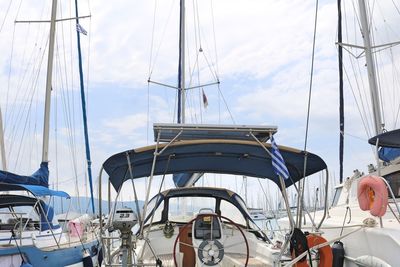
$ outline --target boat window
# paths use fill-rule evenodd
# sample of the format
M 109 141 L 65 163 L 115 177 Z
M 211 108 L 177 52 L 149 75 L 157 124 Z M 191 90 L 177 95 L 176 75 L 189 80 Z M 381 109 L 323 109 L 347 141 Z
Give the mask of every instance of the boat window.
M 22 215 L 23 218 L 29 218 L 35 221 L 39 221 L 40 220 L 38 215 L 33 209 L 31 206 L 14 206 L 13 209 L 15 213 Z
M 2 224 L 6 224 L 10 218 L 14 218 L 13 217 L 9 209 L 10 208 L 1 208 L 0 211 L 0 223 Z
M 336 206 L 338 202 L 342 191 L 342 187 L 337 187 L 339 188 L 336 188 L 332 203 L 331 207 L 332 205 L 332 207 Z
M 230 219 L 236 223 L 242 225 L 246 225 L 246 220 L 238 208 L 231 203 L 224 200 L 222 200 L 220 206 L 221 215 Z
M 162 216 L 163 205 L 160 205 L 160 203 L 162 203 L 163 198 L 155 196 L 149 202 L 147 208 L 147 214 L 155 208 L 155 207 L 157 203 L 157 207 L 155 211 L 154 217 L 152 221 L 155 222 L 161 221 Z M 150 216 L 146 215 L 147 218 L 146 225 Z M 143 211 L 142 212 L 143 214 Z
M 396 172 L 385 176 L 385 178 L 387 181 L 393 192 L 395 197 L 398 198 L 400 197 L 400 172 Z M 391 198 L 390 193 L 389 194 L 389 198 Z
M 251 217 L 249 213 L 245 202 L 237 195 L 234 196 L 235 199 L 241 207 L 244 212 L 245 212 L 247 217 Z
M 168 220 L 175 222 L 187 222 L 194 218 L 201 210 L 209 210 L 215 212 L 216 201 L 215 198 L 209 197 L 177 197 L 169 199 L 169 209 Z

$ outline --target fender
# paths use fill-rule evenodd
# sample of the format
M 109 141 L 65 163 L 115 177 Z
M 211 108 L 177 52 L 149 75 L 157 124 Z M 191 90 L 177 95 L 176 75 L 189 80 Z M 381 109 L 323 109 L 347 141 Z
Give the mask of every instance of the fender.
M 369 210 L 371 215 L 381 217 L 386 213 L 388 202 L 388 191 L 385 182 L 381 178 L 377 176 L 369 175 L 370 176 L 363 177 L 359 183 L 357 192 L 359 205 L 361 209 L 365 211 Z

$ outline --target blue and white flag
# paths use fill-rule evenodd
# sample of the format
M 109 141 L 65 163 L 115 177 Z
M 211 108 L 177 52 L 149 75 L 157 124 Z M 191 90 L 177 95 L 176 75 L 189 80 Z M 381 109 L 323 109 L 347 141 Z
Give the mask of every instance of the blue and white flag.
M 79 24 L 76 24 L 76 30 L 80 33 L 85 34 L 83 35 L 87 35 L 87 31 Z
M 286 166 L 283 158 L 276 143 L 275 142 L 273 136 L 271 136 L 270 141 L 271 139 L 272 154 L 271 152 L 272 161 L 272 165 L 274 170 L 277 175 L 283 177 L 284 179 L 288 179 L 289 177 L 289 172 Z

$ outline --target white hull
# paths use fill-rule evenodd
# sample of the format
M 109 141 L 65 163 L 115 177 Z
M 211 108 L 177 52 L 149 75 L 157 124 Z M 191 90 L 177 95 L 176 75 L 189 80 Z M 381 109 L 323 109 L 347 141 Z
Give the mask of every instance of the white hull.
M 381 217 L 382 223 L 382 228 L 380 224 L 380 218 L 372 216 L 368 211 L 362 211 L 358 205 L 357 194 L 357 188 L 360 178 L 356 178 L 351 184 L 349 179 L 344 185 L 337 205 L 329 209 L 329 213 L 327 217 L 324 221 L 320 230 L 322 236 L 329 241 L 339 239 L 344 244 L 345 256 L 345 267 L 368 266 L 379 267 L 395 266 L 399 266 L 400 256 L 400 224 L 395 217 L 391 210 L 397 211 L 394 203 L 390 203 L 385 215 Z M 305 218 L 306 223 L 302 227 L 302 231 L 312 231 L 312 225 L 307 215 Z M 322 217 L 322 211 L 317 211 L 314 218 L 317 224 Z M 283 218 L 278 222 L 287 229 L 288 226 L 288 218 Z M 349 205 L 347 204 L 347 196 Z

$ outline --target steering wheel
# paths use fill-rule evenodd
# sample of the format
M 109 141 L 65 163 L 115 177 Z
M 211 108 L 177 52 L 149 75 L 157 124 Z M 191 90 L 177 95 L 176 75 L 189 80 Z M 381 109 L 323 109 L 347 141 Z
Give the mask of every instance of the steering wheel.
M 217 240 L 210 239 L 206 239 L 201 242 L 198 248 L 194 246 L 192 247 L 198 250 L 198 255 L 202 255 L 200 259 L 204 265 L 209 266 L 215 266 L 221 262 L 224 255 L 224 246 Z M 213 217 L 226 220 L 234 226 L 239 230 L 245 242 L 246 248 L 246 259 L 244 267 L 247 267 L 249 258 L 249 246 L 248 241 L 242 229 L 234 222 L 230 219 L 226 217 L 212 213 L 208 213 L 206 214 L 199 214 L 193 219 L 186 223 L 180 230 L 177 236 L 174 241 L 173 254 L 174 263 L 175 267 L 179 267 L 178 266 L 176 258 L 176 253 L 175 253 L 178 241 L 181 235 L 188 226 L 193 224 L 196 219 L 209 216 L 209 217 Z M 185 245 L 189 244 L 181 243 Z

